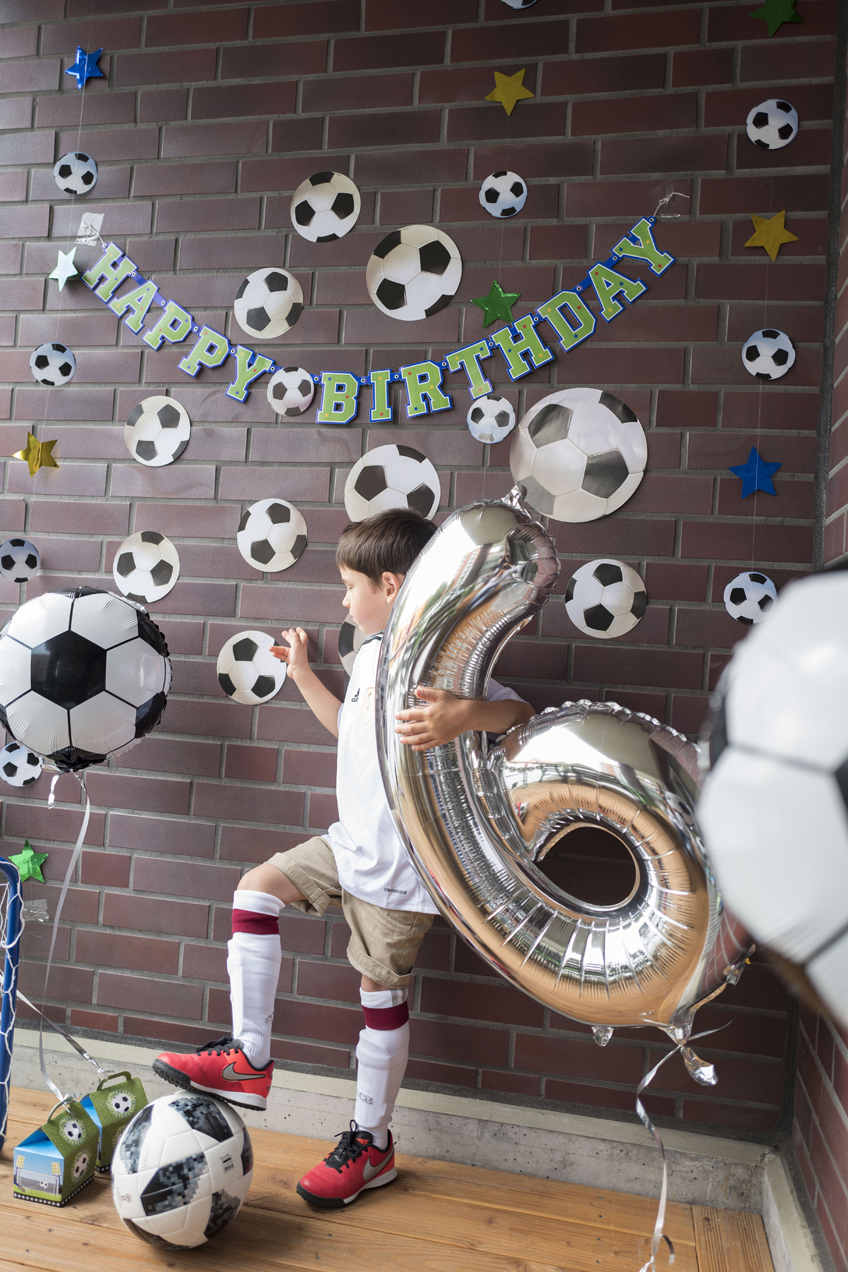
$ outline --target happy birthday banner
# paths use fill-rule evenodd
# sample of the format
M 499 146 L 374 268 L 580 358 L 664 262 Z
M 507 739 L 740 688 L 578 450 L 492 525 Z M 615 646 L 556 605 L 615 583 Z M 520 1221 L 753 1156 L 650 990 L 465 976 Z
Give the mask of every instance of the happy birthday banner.
M 619 296 L 632 303 L 649 288 L 643 281 L 620 274 L 614 267 L 624 257 L 646 261 L 654 275 L 661 275 L 676 259 L 656 247 L 652 230 L 656 217 L 640 219 L 614 247 L 607 260 L 593 265 L 584 279 L 571 289 L 561 291 L 532 312 L 476 342 L 450 352 L 438 363 L 428 360 L 394 369 L 377 370 L 362 378 L 346 372 L 325 371 L 311 378 L 323 391 L 316 422 L 345 426 L 357 415 L 360 389 L 371 388 L 370 421 L 392 421 L 393 413 L 388 390 L 389 383 L 404 381 L 407 395 L 406 415 L 411 418 L 452 408 L 452 399 L 441 389 L 445 370 L 467 374 L 472 399 L 492 392 L 492 385 L 481 364 L 499 349 L 513 382 L 553 359 L 555 353 L 541 341 L 534 327 L 544 320 L 552 327 L 565 353 L 593 335 L 597 320 L 581 296 L 591 289 L 598 298 L 602 318 L 610 323 L 624 308 Z M 154 281 L 145 279 L 130 258 L 111 242 L 98 262 L 82 276 L 85 283 L 136 335 L 144 329 L 143 341 L 154 350 L 195 337 L 195 343 L 177 365 L 186 374 L 195 378 L 201 369 L 221 366 L 229 356 L 235 358 L 236 374 L 225 393 L 243 403 L 253 382 L 260 376 L 277 370 L 275 361 L 241 345 L 232 346 L 226 336 L 207 326 L 199 326 L 188 311 L 162 295 Z M 154 326 L 145 328 L 144 320 L 154 303 L 164 311 Z M 116 296 L 119 286 L 132 279 L 134 287 Z

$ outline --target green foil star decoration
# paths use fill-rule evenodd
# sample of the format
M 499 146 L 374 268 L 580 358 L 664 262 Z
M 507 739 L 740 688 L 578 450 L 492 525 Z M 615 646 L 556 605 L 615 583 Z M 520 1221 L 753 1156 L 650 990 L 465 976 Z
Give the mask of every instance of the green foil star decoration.
M 520 298 L 521 293 L 509 293 L 504 291 L 495 279 L 486 297 L 474 298 L 472 302 L 483 310 L 484 316 L 484 327 L 489 325 L 496 321 L 513 322 L 512 307 Z
M 41 869 L 42 864 L 47 858 L 49 854 L 45 853 L 36 853 L 32 848 L 28 840 L 25 840 L 23 851 L 8 858 L 19 870 L 21 883 L 30 878 L 40 882 L 45 882 Z
M 773 36 L 779 29 L 783 23 L 801 23 L 802 19 L 795 11 L 796 0 L 767 0 L 762 6 L 749 15 L 766 21 L 768 28 L 768 36 Z
M 69 253 L 63 253 L 60 249 L 58 252 L 58 259 L 56 267 L 48 277 L 57 280 L 59 285 L 59 290 L 62 291 L 65 284 L 70 278 L 78 276 L 78 271 L 75 266 L 74 261 L 75 252 L 76 248 L 74 246 Z

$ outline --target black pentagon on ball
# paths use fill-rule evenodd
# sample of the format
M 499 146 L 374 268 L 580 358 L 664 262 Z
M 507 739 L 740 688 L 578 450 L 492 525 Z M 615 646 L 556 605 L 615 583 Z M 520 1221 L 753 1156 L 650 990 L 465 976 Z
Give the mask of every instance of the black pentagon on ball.
M 294 561 L 298 559 L 305 549 L 307 542 L 307 537 L 301 534 L 296 537 L 291 549 L 291 555 Z
M 758 359 L 760 355 L 760 351 L 756 345 L 750 345 L 745 351 L 744 356 L 747 361 L 752 362 Z
M 104 691 L 106 679 L 106 650 L 76 632 L 64 631 L 33 648 L 30 661 L 32 690 L 48 700 L 68 710 Z
M 275 549 L 268 540 L 258 540 L 250 544 L 250 558 L 262 564 L 267 564 L 272 560 L 276 553 Z
M 274 293 L 288 290 L 290 286 L 290 281 L 287 275 L 279 271 L 271 271 L 264 279 L 265 285 L 268 291 Z
M 493 187 L 488 187 L 485 192 L 484 197 L 486 202 L 492 204 L 497 202 L 499 197 L 499 192 Z
M 778 128 L 777 133 L 782 140 L 787 140 L 793 136 L 794 130 L 791 124 L 787 123 Z
M 452 295 L 443 295 L 432 304 L 425 309 L 425 316 L 429 317 L 440 311 L 448 305 L 452 299 Z
M 8 571 L 12 570 L 15 564 L 14 558 L 9 555 L 0 556 L 0 565 L 2 569 Z
M 251 690 L 254 695 L 259 698 L 264 698 L 269 696 L 275 692 L 276 688 L 276 683 L 273 677 L 264 674 L 257 677 Z
M 373 255 L 381 259 L 385 259 L 391 251 L 401 243 L 401 235 L 399 229 L 387 235 L 374 249 Z
M 38 560 L 36 556 L 32 554 L 28 554 L 25 560 L 24 564 L 30 569 L 35 569 L 38 564 Z
M 250 662 L 255 656 L 259 648 L 255 641 L 248 637 L 244 637 L 236 642 L 232 647 L 233 658 L 237 661 L 241 661 Z
M 338 193 L 332 205 L 331 210 L 339 219 L 344 219 L 351 215 L 355 209 L 355 202 L 353 196 L 350 192 L 344 191 Z
M 602 631 L 608 631 L 614 620 L 614 615 L 609 612 L 601 603 L 583 611 L 583 616 L 584 626 L 591 630 Z
M 753 140 L 755 145 L 760 148 L 767 149 L 772 149 L 767 142 L 760 138 L 754 138 Z
M 141 533 L 140 537 L 142 542 L 154 545 L 160 545 L 164 540 L 165 536 L 159 532 L 151 530 L 146 530 Z
M 272 388 L 272 395 L 275 400 L 279 400 L 283 398 L 288 390 L 286 385 L 281 382 L 276 382 Z
M 564 598 L 566 603 L 570 602 L 574 596 L 576 588 L 576 580 L 573 576 L 569 581 L 567 585 Z
M 773 363 L 777 366 L 784 366 L 788 361 L 789 355 L 787 351 L 783 349 L 777 349 L 772 356 Z
M 503 428 L 507 427 L 510 421 L 510 416 L 508 411 L 499 411 L 495 417 L 495 422 L 498 427 Z
M 731 590 L 729 599 L 731 604 L 736 605 L 742 605 L 748 597 L 743 587 L 736 587 Z
M 383 277 L 376 290 L 376 296 L 385 309 L 392 311 L 402 309 L 407 302 L 405 285 Z
M 354 490 L 362 499 L 369 500 L 386 491 L 388 484 L 385 471 L 382 465 L 374 464 L 368 464 L 362 468 L 354 484 Z
M 761 573 L 753 572 L 749 572 L 748 577 L 751 581 L 761 584 L 767 583 L 767 577 Z
M 593 576 L 603 587 L 619 583 L 623 581 L 623 572 L 620 566 L 616 563 L 607 561 L 599 564 L 593 572 Z
M 643 590 L 635 592 L 630 612 L 637 620 L 642 618 L 647 608 L 647 593 Z
M 433 490 L 425 484 L 421 484 L 412 491 L 408 493 L 406 497 L 408 507 L 425 517 L 429 516 L 433 506 L 434 496 Z
M 767 338 L 774 339 L 778 339 L 781 333 L 779 331 L 771 329 L 762 329 L 761 335 Z
M 636 414 L 618 398 L 611 394 L 604 392 L 600 394 L 599 404 L 605 407 L 623 423 L 637 422 L 638 418 Z
M 314 187 L 323 184 L 327 184 L 331 182 L 334 175 L 333 171 L 326 171 L 311 175 L 309 179 L 310 184 Z
M 447 248 L 440 240 L 434 239 L 419 248 L 419 256 L 421 271 L 439 276 L 445 273 L 451 261 L 450 253 Z
M 309 395 L 313 388 L 312 382 L 309 380 L 303 380 L 297 385 L 297 390 L 304 399 Z
M 150 570 L 151 579 L 156 587 L 166 586 L 171 580 L 173 573 L 173 566 L 167 560 L 161 560 Z
M 136 567 L 135 560 L 132 552 L 126 552 L 119 555 L 115 567 L 119 575 L 123 578 L 127 578 L 133 571 Z
M 165 692 L 160 692 L 136 709 L 135 737 L 139 738 L 144 736 L 148 733 L 158 724 L 166 705 L 167 700 Z
M 771 381 L 774 377 L 768 372 L 763 371 L 759 371 L 755 373 L 755 378 L 759 378 L 765 380 Z
M 40 354 L 35 359 L 35 366 L 41 370 L 47 368 L 49 364 L 49 361 L 46 355 Z
M 53 342 L 51 346 L 54 351 L 61 353 L 67 353 L 67 347 L 62 344 Z
M 275 502 L 269 505 L 265 512 L 265 514 L 273 525 L 289 523 L 291 519 L 291 510 L 289 506 L 283 503 Z
M 18 771 L 17 765 L 8 760 L 3 766 L 3 772 L 7 777 L 12 778 L 16 776 Z
M 252 329 L 258 331 L 262 331 L 272 322 L 265 308 L 261 306 L 247 310 L 246 319 L 247 326 Z
M 485 418 L 485 413 L 483 409 L 475 405 L 471 410 L 469 418 L 473 423 L 478 424 Z
M 157 414 L 160 424 L 162 428 L 176 428 L 179 424 L 181 420 L 181 414 L 172 404 L 166 404 L 158 409 Z
M 620 451 L 614 450 L 591 456 L 587 460 L 581 487 L 589 493 L 601 498 L 609 498 L 619 489 L 629 475 L 626 462 Z
M 241 1202 L 239 1198 L 229 1193 L 224 1188 L 212 1193 L 209 1216 L 203 1235 L 208 1240 L 215 1236 L 228 1225 L 238 1212 Z
M 303 226 L 309 226 L 314 218 L 315 213 L 308 199 L 304 199 L 294 207 L 294 219 L 297 224 Z
M 525 190 L 523 182 L 515 181 L 510 187 L 510 191 L 516 198 L 521 197 Z
M 559 404 L 553 403 L 545 406 L 535 415 L 528 426 L 528 434 L 538 448 L 567 438 L 573 414 L 572 410 Z
M 73 369 L 70 363 L 62 363 L 58 369 L 58 374 L 66 377 L 71 374 Z
M 90 185 L 94 180 L 94 175 L 91 171 L 87 171 L 83 173 L 81 178 L 84 185 Z
M 756 128 L 762 128 L 767 126 L 769 122 L 769 118 L 767 112 L 761 111 L 757 111 L 752 120 L 752 125 Z
M 774 602 L 774 598 L 769 595 L 763 595 L 757 603 L 759 608 L 762 612 L 766 612 L 770 609 Z
M 135 446 L 135 453 L 141 460 L 150 461 L 157 457 L 158 451 L 155 442 L 147 440 L 139 440 Z
M 397 444 L 396 449 L 399 456 L 405 457 L 420 462 L 423 457 L 420 452 L 413 448 L 402 444 Z
M 518 213 L 518 209 L 515 205 L 514 206 L 502 209 L 499 214 L 503 218 L 512 216 Z
M 72 175 L 72 167 L 68 164 L 62 164 L 59 168 L 59 176 L 66 179 Z
M 144 412 L 143 404 L 139 404 L 131 411 L 127 418 L 126 422 L 129 427 L 134 427 Z
M 303 311 L 303 304 L 300 302 L 295 302 L 290 307 L 286 319 L 289 328 L 294 326 Z
M 242 532 L 246 527 L 251 515 L 250 508 L 241 517 L 238 527 L 238 533 Z
M 229 676 L 225 673 L 218 673 L 218 681 L 222 689 L 227 695 L 232 697 L 236 693 L 236 688 Z
M 235 298 L 237 300 L 241 298 L 248 286 L 250 280 L 246 278 L 240 285 L 236 293 Z

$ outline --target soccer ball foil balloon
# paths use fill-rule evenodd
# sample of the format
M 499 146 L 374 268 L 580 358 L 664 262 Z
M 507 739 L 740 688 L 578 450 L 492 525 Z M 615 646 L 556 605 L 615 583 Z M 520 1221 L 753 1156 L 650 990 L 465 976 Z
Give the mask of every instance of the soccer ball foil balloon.
M 84 588 L 47 593 L 22 605 L 0 632 L 0 722 L 17 742 L 64 771 L 77 771 L 105 760 L 147 734 L 158 723 L 164 709 L 171 679 L 171 668 L 164 636 L 142 608 L 129 600 L 100 589 Z

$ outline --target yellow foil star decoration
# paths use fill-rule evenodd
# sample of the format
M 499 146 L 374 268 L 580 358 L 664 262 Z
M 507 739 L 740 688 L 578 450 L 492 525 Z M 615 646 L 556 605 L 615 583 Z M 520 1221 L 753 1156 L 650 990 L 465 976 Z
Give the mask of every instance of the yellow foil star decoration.
M 41 442 L 32 434 L 28 432 L 27 445 L 23 450 L 14 453 L 14 457 L 27 463 L 30 476 L 34 477 L 41 467 L 59 468 L 57 461 L 53 458 L 52 451 L 58 439 Z
M 533 98 L 534 94 L 522 85 L 526 69 L 525 67 L 511 76 L 506 76 L 499 72 L 494 72 L 496 84 L 495 89 L 486 96 L 485 101 L 500 102 L 503 106 L 508 116 L 511 114 L 517 101 L 524 98 Z
M 759 217 L 752 214 L 751 218 L 756 232 L 746 242 L 745 247 L 763 247 L 767 252 L 774 263 L 776 259 L 781 245 L 793 241 L 798 241 L 798 237 L 785 229 L 785 210 L 770 218 Z

